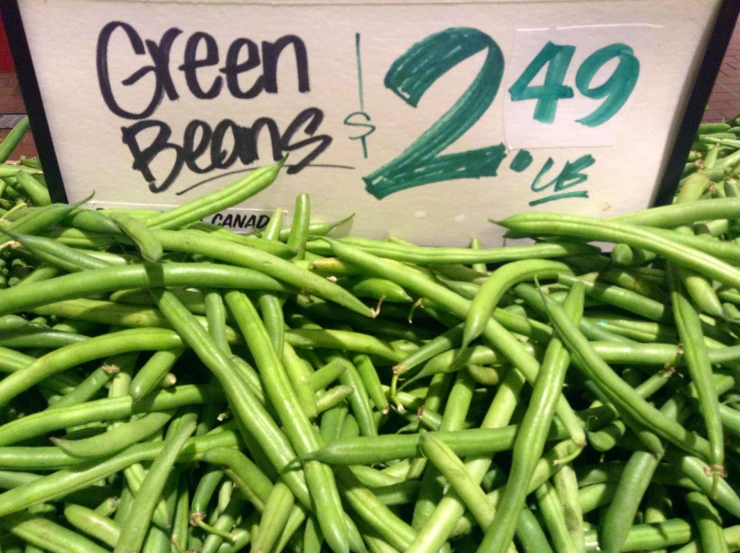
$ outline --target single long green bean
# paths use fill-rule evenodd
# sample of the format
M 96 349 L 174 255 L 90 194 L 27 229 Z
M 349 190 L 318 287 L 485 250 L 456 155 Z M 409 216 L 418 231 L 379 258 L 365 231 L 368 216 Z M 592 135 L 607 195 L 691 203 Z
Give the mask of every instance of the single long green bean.
M 62 276 L 19 287 L 0 291 L 0 314 L 14 313 L 61 300 L 85 297 L 98 293 L 109 292 L 125 288 L 179 287 L 197 286 L 201 287 L 258 290 L 285 291 L 291 290 L 273 278 L 253 270 L 216 264 L 178 263 L 168 263 L 151 267 L 136 265 L 117 266 Z

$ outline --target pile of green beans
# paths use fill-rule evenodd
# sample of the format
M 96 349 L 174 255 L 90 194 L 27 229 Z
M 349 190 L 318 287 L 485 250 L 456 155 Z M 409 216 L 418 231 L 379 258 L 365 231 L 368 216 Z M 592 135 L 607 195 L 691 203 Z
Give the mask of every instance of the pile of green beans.
M 725 553 L 740 550 L 740 206 L 738 125 L 702 125 L 673 205 L 604 220 L 550 213 L 522 213 L 499 222 L 511 236 L 532 239 L 530 245 L 511 247 L 423 247 L 393 236 L 383 241 L 345 235 L 351 217 L 330 223 L 313 220 L 309 196 L 298 195 L 287 226 L 278 207 L 265 228 L 248 237 L 201 222 L 204 217 L 247 200 L 279 178 L 282 162 L 257 169 L 235 183 L 167 212 L 99 211 L 52 203 L 37 159 L 3 164 L 27 126 L 25 121 L 0 145 L 0 424 L 0 553 L 195 553 L 496 552 L 571 553 L 636 551 Z M 613 243 L 605 252 L 591 243 Z

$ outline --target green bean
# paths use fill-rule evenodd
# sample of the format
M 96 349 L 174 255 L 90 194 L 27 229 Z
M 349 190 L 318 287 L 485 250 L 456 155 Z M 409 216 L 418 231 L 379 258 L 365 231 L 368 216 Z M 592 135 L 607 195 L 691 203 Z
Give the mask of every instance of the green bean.
M 740 550 L 740 526 L 733 526 L 722 529 L 722 536 L 719 538 L 724 541 L 731 552 Z M 676 553 L 699 553 L 700 550 L 696 541 L 692 541 L 676 551 Z
M 150 396 L 139 403 L 135 404 L 127 396 L 100 400 L 63 409 L 40 412 L 9 423 L 3 427 L 2 437 L 3 443 L 13 443 L 31 437 L 38 436 L 57 429 L 79 425 L 103 419 L 107 420 L 125 417 L 135 413 L 143 413 L 166 410 L 185 405 L 202 404 L 217 400 L 222 392 L 209 387 L 185 385 Z M 79 462 L 58 448 L 5 448 L 0 448 L 0 466 L 10 468 L 15 467 L 16 455 L 25 455 L 43 462 L 48 458 L 52 467 L 68 466 Z
M 440 275 L 435 275 L 436 280 L 440 282 L 445 286 L 454 292 L 465 298 L 465 299 L 474 300 L 477 294 L 480 292 L 481 286 L 475 283 L 453 280 Z
M 215 264 L 195 264 L 166 263 L 168 264 L 158 265 L 156 271 L 148 271 L 144 265 L 128 265 L 87 271 L 77 274 L 66 275 L 25 286 L 3 290 L 0 294 L 1 301 L 0 314 L 12 313 L 66 299 L 85 297 L 98 293 L 109 292 L 123 288 L 148 288 L 158 286 L 174 287 L 183 286 L 199 286 L 215 288 L 257 289 L 277 291 L 288 291 L 285 286 L 268 276 L 252 270 Z
M 348 408 L 346 403 L 339 403 L 323 412 L 320 423 L 320 434 L 326 443 L 330 443 L 340 438 L 340 435 L 344 421 L 348 414 Z
M 120 536 L 121 528 L 110 519 L 99 515 L 94 511 L 78 505 L 69 504 L 64 507 L 64 516 L 71 525 L 85 533 L 101 541 L 110 547 L 114 548 Z
M 159 262 L 163 254 L 162 246 L 147 226 L 137 219 L 124 213 L 110 213 L 109 218 L 114 221 L 121 231 L 132 240 L 137 247 L 142 257 L 147 261 L 153 263 Z
M 147 470 L 142 464 L 137 462 L 123 469 L 123 475 L 126 481 L 127 486 L 131 491 L 135 499 L 142 493 L 146 493 L 146 490 L 141 490 L 147 475 Z M 167 504 L 163 496 L 156 500 L 156 504 L 151 519 L 152 525 L 162 529 L 169 530 L 171 522 L 172 513 Z
M 191 525 L 196 525 L 196 521 L 201 520 L 206 516 L 206 511 L 218 486 L 225 476 L 224 472 L 220 467 L 210 466 L 201 477 L 195 489 L 190 508 L 190 521 Z
M 475 387 L 475 383 L 465 371 L 457 373 L 449 395 L 440 426 L 440 431 L 454 432 L 462 429 L 470 407 Z M 414 510 L 412 521 L 412 526 L 418 530 L 423 527 L 434 512 L 439 501 L 443 495 L 444 482 L 434 462 L 431 466 L 427 466 L 422 479 L 421 487 Z
M 354 216 L 354 213 L 340 220 L 333 222 L 311 222 L 308 227 L 308 236 L 322 236 L 343 225 L 352 220 Z M 284 227 L 279 230 L 279 239 L 284 242 L 288 240 L 291 229 L 291 227 Z
M 156 231 L 155 235 L 166 249 L 201 255 L 260 271 L 277 279 L 344 306 L 363 315 L 371 316 L 370 309 L 344 289 L 325 279 L 293 264 L 252 248 L 230 245 L 209 237 L 194 237 L 170 231 Z
M 473 380 L 480 385 L 485 386 L 494 386 L 500 383 L 502 379 L 500 371 L 492 367 L 488 367 L 472 364 L 467 364 L 465 368 L 468 372 Z
M 206 474 L 213 474 L 213 484 L 208 483 L 208 491 L 202 494 L 208 493 L 209 500 L 220 478 L 216 480 L 216 475 L 220 473 L 222 468 L 244 496 L 260 511 L 262 511 L 269 496 L 273 486 L 268 477 L 250 460 L 239 451 L 229 448 L 215 448 L 204 455 L 204 461 L 220 466 Z M 196 506 L 195 497 L 191 511 L 195 514 L 205 515 L 206 501 L 200 501 Z
M 369 396 L 359 373 L 353 364 L 346 360 L 345 370 L 339 376 L 340 387 L 334 388 L 351 389 L 352 393 L 347 395 L 341 394 L 348 399 L 350 409 L 357 421 L 363 435 L 369 436 L 373 436 L 377 435 L 377 429 L 372 414 L 372 409 Z M 332 355 L 327 358 L 330 362 L 342 356 Z M 324 399 L 325 394 L 320 398 Z
M 187 539 L 189 523 L 189 503 L 190 497 L 188 483 L 185 478 L 181 478 L 174 511 L 171 539 L 173 544 L 178 552 L 185 549 L 187 545 Z
M 558 277 L 558 282 L 570 286 L 577 282 L 583 283 L 587 295 L 652 320 L 662 322 L 671 321 L 671 314 L 664 304 L 619 287 L 586 280 L 561 273 Z
M 29 234 L 19 234 L 9 231 L 3 231 L 14 240 L 22 245 L 36 257 L 54 266 L 69 272 L 76 272 L 93 269 L 103 269 L 113 264 L 106 259 L 101 259 L 96 254 L 91 255 L 80 250 L 65 245 L 44 236 L 33 236 Z
M 472 513 L 482 528 L 488 528 L 494 518 L 494 510 L 487 502 L 485 494 L 479 485 L 467 471 L 462 461 L 442 442 L 428 434 L 423 434 L 420 443 L 421 450 L 448 481 L 457 494 Z
M 280 532 L 285 526 L 293 508 L 294 497 L 289 488 L 283 482 L 278 482 L 273 487 L 265 504 L 260 524 L 260 530 L 253 542 L 252 549 L 255 553 L 268 553 L 276 543 L 279 537 Z
M 456 372 L 461 369 L 467 364 L 482 365 L 505 365 L 508 360 L 494 350 L 485 346 L 474 346 L 463 349 L 455 349 L 437 355 L 428 361 L 419 371 L 415 371 L 412 377 L 407 380 L 404 386 L 408 386 L 412 383 L 431 375 L 448 372 Z M 527 352 L 532 354 L 539 353 L 538 349 L 526 343 L 523 347 Z
M 289 344 L 284 343 L 282 353 L 282 363 L 287 377 L 299 403 L 304 413 L 308 418 L 313 419 L 318 415 L 317 403 L 311 383 L 312 373 L 306 366 L 303 361 Z
M 509 263 L 496 270 L 492 274 L 481 287 L 472 302 L 466 317 L 462 343 L 463 348 L 483 333 L 486 325 L 498 303 L 507 290 L 518 283 L 538 278 L 543 279 L 555 277 L 562 273 L 573 273 L 567 265 L 559 262 L 546 260 L 525 260 Z
M 316 400 L 317 412 L 320 414 L 329 409 L 343 402 L 354 394 L 355 390 L 352 386 L 344 385 L 338 385 L 316 395 Z
M 269 220 L 262 233 L 263 237 L 268 240 L 280 240 L 280 234 L 283 216 L 283 209 L 278 206 L 271 215 Z M 287 233 L 286 235 L 286 241 L 287 239 Z
M 595 253 L 595 248 L 586 245 L 569 242 L 558 243 L 554 242 L 540 243 L 528 246 L 498 248 L 475 250 L 464 248 L 446 248 L 442 247 L 434 248 L 393 244 L 356 238 L 347 238 L 341 240 L 343 244 L 361 249 L 367 252 L 384 258 L 413 263 L 420 265 L 459 264 L 469 264 L 475 262 L 482 262 L 496 264 L 520 260 L 540 258 L 555 258 L 571 255 Z M 333 246 L 329 249 L 324 247 L 321 240 L 308 242 L 308 250 L 323 254 L 328 254 L 333 250 Z
M 205 453 L 204 461 L 222 466 L 231 480 L 233 480 L 239 489 L 259 510 L 263 510 L 272 489 L 272 483 L 252 462 L 239 451 L 229 448 L 214 448 Z M 291 515 L 291 520 L 296 520 L 297 514 L 305 511 L 299 506 L 295 506 Z M 354 537 L 350 530 L 350 541 L 355 551 L 356 541 L 352 541 Z
M 49 409 L 57 409 L 83 403 L 95 396 L 105 385 L 109 383 L 116 373 L 120 370 L 118 366 L 114 364 L 104 363 L 101 367 L 90 373 L 85 380 L 80 383 L 75 389 L 67 393 L 55 403 Z
M 195 420 L 184 423 L 170 439 L 166 440 L 160 453 L 155 457 L 142 485 L 142 490 L 136 497 L 116 545 L 113 553 L 135 553 L 139 551 L 144 541 L 149 524 L 159 496 L 164 488 L 166 478 L 177 458 L 186 441 L 195 430 L 196 426 Z
M 99 233 L 114 234 L 120 232 L 118 226 L 107 216 L 99 211 L 80 208 L 74 210 L 62 221 L 65 225 L 73 227 L 77 229 L 91 231 Z
M 22 278 L 20 282 L 16 286 L 21 286 L 53 278 L 59 275 L 61 271 L 55 267 L 42 263 L 36 267 L 33 271 L 26 276 Z
M 0 339 L 0 346 L 8 348 L 35 348 L 50 349 L 61 348 L 86 342 L 90 338 L 87 336 L 50 330 L 46 327 L 33 324 L 26 325 L 26 327 L 5 331 Z
M 11 489 L 40 478 L 41 476 L 30 472 L 8 471 L 0 471 L 0 488 L 5 489 Z
M 393 514 L 391 510 L 380 502 L 370 491 L 362 487 L 357 479 L 348 468 L 343 467 L 336 470 L 340 485 L 340 490 L 343 496 L 364 523 L 370 526 L 392 546 L 403 551 L 413 539 L 415 532 L 409 525 Z
M 508 548 L 514 535 L 518 516 L 526 496 L 525 484 L 530 481 L 536 463 L 542 455 L 559 394 L 565 378 L 565 373 L 570 361 L 570 357 L 559 339 L 553 338 L 548 345 L 543 362 L 534 385 L 533 393 L 519 433 L 514 445 L 513 459 L 511 472 L 498 513 L 480 546 L 489 551 L 503 552 Z M 577 325 L 583 309 L 585 287 L 580 283 L 575 283 L 564 305 L 566 316 L 575 320 L 573 324 Z M 542 493 L 548 495 L 551 490 L 545 489 Z
M 399 434 L 355 438 L 330 443 L 311 453 L 300 456 L 306 460 L 314 459 L 334 465 L 351 465 L 380 463 L 398 459 L 417 457 L 420 437 L 414 434 Z M 454 451 L 457 456 L 482 455 L 511 450 L 518 425 L 510 425 L 502 428 L 485 428 L 461 430 L 456 432 L 434 432 L 434 437 L 440 439 Z M 561 440 L 567 438 L 568 434 L 560 424 L 555 424 L 548 437 L 551 440 Z
M 619 552 L 628 535 L 641 501 L 658 465 L 659 458 L 652 454 L 644 451 L 639 451 L 632 454 L 622 475 L 619 486 L 612 501 L 607 509 L 600 535 L 601 546 L 605 552 Z
M 0 163 L 3 163 L 7 160 L 26 134 L 30 126 L 29 117 L 24 117 L 19 121 L 2 141 L 0 144 Z M 20 167 L 16 166 L 15 169 L 20 171 Z
M 582 509 L 579 499 L 578 489 L 579 489 L 576 472 L 570 463 L 563 463 L 561 469 L 557 471 L 553 477 L 553 482 L 560 502 L 562 503 L 566 526 L 576 550 L 580 552 L 585 552 L 584 531 L 584 525 Z
M 314 519 L 309 517 L 306 521 L 303 537 L 303 553 L 321 553 L 321 548 L 323 541 L 323 536 L 321 536 L 318 526 Z
M 578 368 L 582 370 L 587 377 L 602 384 L 602 390 L 608 393 L 610 400 L 620 407 L 622 412 L 628 413 L 638 421 L 661 437 L 691 453 L 707 458 L 709 451 L 709 444 L 702 438 L 688 431 L 675 421 L 670 420 L 657 409 L 638 396 L 631 387 L 622 380 L 595 352 L 587 340 L 572 323 L 559 305 L 545 296 L 545 300 L 553 323 L 557 329 L 561 339 L 575 361 Z
M 261 191 L 272 183 L 276 178 L 285 161 L 284 159 L 276 163 L 270 165 L 259 167 L 234 183 L 169 210 L 151 216 L 144 219 L 144 223 L 148 228 L 165 229 L 174 229 L 181 228 L 223 210 L 238 204 Z
M 321 348 L 346 350 L 352 352 L 378 356 L 393 361 L 400 361 L 406 354 L 393 349 L 389 344 L 370 335 L 347 331 L 322 329 L 288 329 L 285 334 L 286 343 L 296 348 Z
M 311 374 L 310 384 L 312 389 L 316 391 L 324 390 L 327 386 L 338 378 L 341 373 L 345 371 L 349 364 L 347 360 L 341 357 L 334 357 L 332 360 L 316 371 Z
M 14 350 L 0 347 L 0 370 L 4 373 L 12 373 L 24 369 L 33 362 L 35 358 Z M 73 388 L 77 384 L 72 384 Z M 70 391 L 68 388 L 66 391 Z
M 116 304 L 111 302 L 83 299 L 73 299 L 47 304 L 43 306 L 31 308 L 29 312 L 44 316 L 61 317 L 76 321 L 136 328 L 155 327 L 171 327 L 161 312 L 155 308 Z M 64 333 L 63 337 L 56 334 L 57 347 L 82 340 L 87 338 Z M 231 328 L 226 327 L 227 336 L 231 341 L 236 342 L 236 335 Z M 43 333 L 48 342 L 51 337 L 49 331 Z M 207 326 L 206 318 L 199 318 L 203 325 Z M 18 338 L 13 342 L 19 344 Z
M 519 516 L 517 527 L 517 535 L 525 550 L 528 553 L 540 552 L 545 553 L 554 553 L 537 519 L 529 507 L 525 506 Z
M 130 511 L 131 506 L 133 502 L 133 495 L 128 487 L 124 484 L 120 497 L 119 504 L 113 519 L 115 524 L 120 527 L 121 522 L 124 521 Z
M 53 443 L 72 456 L 82 458 L 101 458 L 118 452 L 151 436 L 169 422 L 175 411 L 151 412 L 139 419 L 118 426 L 103 434 L 89 438 L 78 440 L 70 440 L 51 438 Z
M 616 244 L 611 253 L 612 261 L 620 265 L 627 266 L 640 266 L 652 261 L 655 257 L 655 253 L 639 248 L 632 248 L 625 244 L 619 243 L 621 244 Z
M 165 551 L 172 547 L 172 542 L 170 537 L 167 532 L 156 526 L 152 526 L 147 533 L 145 541 L 141 550 L 141 553 L 158 553 L 162 551 Z
M 401 286 L 389 280 L 370 277 L 354 279 L 342 284 L 352 292 L 355 296 L 364 297 L 390 302 L 403 303 L 411 303 L 413 299 Z
M 353 363 L 368 394 L 379 411 L 384 414 L 389 412 L 389 403 L 380 381 L 377 370 L 370 359 L 367 355 L 362 354 L 354 356 Z
M 91 199 L 93 195 L 73 204 L 51 204 L 40 208 L 36 211 L 27 214 L 12 223 L 7 229 L 19 234 L 38 234 L 59 223 L 74 210 Z
M 267 329 L 274 347 L 276 351 L 281 352 L 283 351 L 285 323 L 282 307 L 280 300 L 275 294 L 267 293 L 260 293 L 258 297 L 258 302 L 264 323 Z
M 708 220 L 739 217 L 740 211 L 740 200 L 728 199 L 706 200 L 698 202 L 688 202 L 653 208 L 608 219 L 611 221 L 634 225 L 667 228 L 673 228 L 679 226 Z
M 157 385 L 161 380 L 171 369 L 185 350 L 184 348 L 174 348 L 176 349 L 158 351 L 153 354 L 149 359 L 138 371 L 131 381 L 129 389 L 129 394 L 134 401 L 138 401 L 155 389 Z
M 110 295 L 110 300 L 114 302 L 131 305 L 150 306 L 156 305 L 147 290 L 141 289 L 137 290 L 123 290 L 115 292 Z M 205 315 L 204 295 L 199 291 L 193 290 L 172 289 L 172 291 L 191 312 L 201 315 Z
M 686 496 L 686 502 L 693 517 L 698 531 L 698 538 L 703 552 L 708 553 L 728 553 L 729 549 L 722 533 L 722 520 L 719 514 L 702 492 L 689 492 Z
M 208 332 L 216 344 L 229 356 L 231 352 L 228 343 L 226 321 L 226 311 L 223 299 L 218 291 L 209 290 L 204 292 L 204 301 L 206 313 Z
M 212 528 L 219 533 L 211 532 L 204 542 L 201 553 L 216 553 L 222 544 L 231 544 L 235 542 L 234 536 L 231 532 L 236 521 L 245 507 L 245 501 L 241 494 L 235 493 L 231 498 L 222 513 L 215 522 Z M 218 535 L 222 532 L 226 533 L 222 535 Z
M 0 527 L 4 528 L 14 535 L 19 537 L 28 542 L 52 553 L 107 553 L 106 549 L 70 530 L 42 516 L 37 516 L 30 514 L 6 516 L 0 522 Z
M 373 335 L 379 338 L 394 340 L 410 340 L 416 342 L 433 338 L 436 334 L 433 330 L 417 325 L 412 326 L 405 321 L 397 321 L 385 319 L 369 319 L 348 310 L 340 309 L 329 303 L 311 298 L 311 304 L 306 305 L 300 300 L 296 302 L 301 314 L 310 318 L 323 321 L 327 326 L 333 326 L 337 327 L 346 325 L 355 331 Z M 387 308 L 389 304 L 384 304 L 383 311 Z
M 292 260 L 295 256 L 295 251 L 286 245 L 279 242 L 266 240 L 252 236 L 243 236 L 221 228 L 216 231 L 205 231 L 195 228 L 188 228 L 174 233 L 182 237 L 188 237 L 198 240 L 202 238 L 216 239 L 228 245 L 235 246 L 245 246 L 248 250 L 253 251 L 257 250 L 276 258 L 280 258 L 286 260 Z M 126 244 L 129 240 L 121 235 L 117 237 L 119 242 Z M 158 230 L 152 230 L 156 233 L 163 232 Z
M 693 307 L 683 294 L 675 272 L 669 270 L 669 280 L 672 290 L 671 294 L 676 325 L 683 345 L 683 355 L 693 383 L 697 390 L 700 410 L 705 423 L 710 444 L 710 452 L 709 459 L 712 465 L 713 474 L 718 475 L 724 473 L 724 437 L 721 419 L 719 411 L 719 399 L 714 384 L 710 359 L 705 345 L 699 317 Z
M 670 519 L 663 523 L 634 525 L 622 547 L 622 552 L 637 551 L 644 551 L 684 544 L 692 538 L 692 530 L 690 524 L 682 519 Z M 595 552 L 600 550 L 595 530 L 588 530 L 586 534 L 586 548 L 589 553 Z
M 19 185 L 25 192 L 31 200 L 36 206 L 47 206 L 52 204 L 48 189 L 35 178 L 27 171 L 20 170 L 15 175 Z
M 714 289 L 707 279 L 688 269 L 681 267 L 676 267 L 675 270 L 686 291 L 694 302 L 703 312 L 715 317 L 723 317 L 723 311 L 721 303 Z
M 0 405 L 4 405 L 18 394 L 41 382 L 46 378 L 82 363 L 106 356 L 133 351 L 167 349 L 181 345 L 181 339 L 171 331 L 156 329 L 131 329 L 97 337 L 63 347 L 36 360 L 24 370 L 11 374 L 0 382 Z
M 309 232 L 310 216 L 310 202 L 308 194 L 301 194 L 296 197 L 295 205 L 295 209 L 289 235 L 286 244 L 297 251 L 296 258 L 299 260 L 305 258 L 306 244 Z
M 585 486 L 579 489 L 579 503 L 581 504 L 582 512 L 586 514 L 597 509 L 602 506 L 608 504 L 613 498 L 617 490 L 617 482 L 609 482 Z M 597 543 L 596 532 L 593 532 L 592 541 Z
M 546 481 L 536 490 L 536 498 L 546 526 L 550 535 L 554 550 L 559 553 L 575 553 L 577 549 L 567 528 L 562 504 L 560 502 L 554 487 Z
M 703 275 L 733 287 L 740 286 L 740 271 L 729 265 L 693 248 L 684 246 L 676 241 L 664 238 L 662 234 L 631 225 L 572 215 L 565 216 L 545 213 L 526 213 L 509 217 L 500 223 L 511 231 L 521 234 L 545 234 L 554 235 L 567 234 L 568 236 L 587 239 L 626 243 L 631 246 L 644 248 L 660 254 L 668 260 L 688 267 Z M 708 202 L 696 202 L 697 206 Z
M 251 301 L 242 292 L 230 291 L 225 297 L 228 306 L 237 323 L 256 362 L 268 396 L 276 409 L 292 445 L 300 455 L 308 453 L 320 447 L 320 441 L 301 409 L 300 403 L 291 386 L 283 366 Z M 348 549 L 348 536 L 342 513 L 341 502 L 331 470 L 321 463 L 315 462 L 304 463 L 304 469 L 311 496 L 316 505 L 316 513 L 323 535 L 333 550 L 339 553 Z
M 740 498 L 732 486 L 723 478 L 713 479 L 710 467 L 700 459 L 691 455 L 675 454 L 669 450 L 666 456 L 671 465 L 676 467 L 683 474 L 690 478 L 703 493 L 711 498 L 718 505 L 736 517 L 740 514 Z

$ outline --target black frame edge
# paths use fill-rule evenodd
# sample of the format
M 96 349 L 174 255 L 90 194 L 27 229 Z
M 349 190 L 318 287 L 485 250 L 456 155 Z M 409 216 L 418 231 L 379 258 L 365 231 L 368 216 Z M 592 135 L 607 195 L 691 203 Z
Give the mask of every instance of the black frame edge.
M 27 41 L 17 0 L 0 0 L 0 12 L 11 49 L 11 53 L 32 132 L 52 201 L 65 203 L 68 201 L 62 178 L 42 100 L 40 90 Z
M 740 11 L 740 0 L 725 0 L 720 7 L 711 35 L 693 85 L 691 94 L 687 103 L 675 142 L 664 173 L 657 190 L 653 206 L 667 205 L 671 203 L 682 176 L 695 134 L 700 124 L 716 79 L 721 67 L 727 47 L 733 34 Z M 731 25 L 722 24 L 729 21 Z

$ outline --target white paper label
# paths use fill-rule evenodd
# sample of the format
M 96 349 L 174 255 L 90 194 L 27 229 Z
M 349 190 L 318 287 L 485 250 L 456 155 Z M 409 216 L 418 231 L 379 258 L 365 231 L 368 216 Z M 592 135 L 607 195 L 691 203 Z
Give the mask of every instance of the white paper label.
M 381 3 L 294 3 L 43 0 L 20 0 L 19 5 L 68 199 L 80 200 L 94 191 L 96 200 L 113 203 L 176 205 L 228 184 L 252 169 L 289 155 L 288 165 L 273 185 L 242 206 L 269 213 L 278 205 L 290 211 L 297 193 L 310 193 L 312 219 L 330 221 L 355 213 L 353 232 L 378 239 L 390 233 L 424 244 L 466 244 L 473 235 L 490 245 L 500 243 L 502 231 L 488 222 L 526 209 L 547 209 L 595 216 L 614 215 L 648 207 L 660 178 L 719 0 L 668 0 Z M 510 90 L 548 42 L 574 48 L 561 83 L 573 90 L 573 98 L 557 100 L 552 125 L 533 119 L 536 100 L 512 101 Z M 641 65 L 625 102 L 608 118 L 591 127 L 578 122 L 615 97 L 614 89 L 626 83 L 623 72 L 604 98 L 595 98 L 618 62 L 602 60 L 604 49 L 624 44 Z M 520 87 L 526 97 L 548 70 L 545 65 L 536 78 Z

